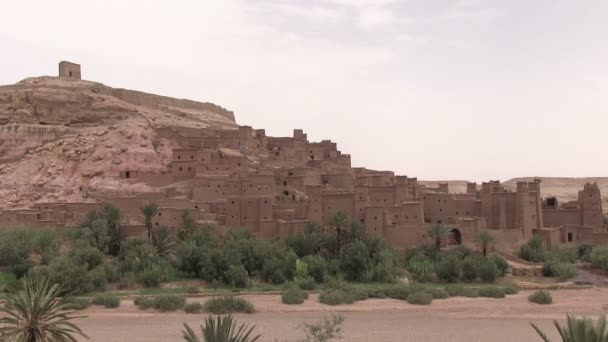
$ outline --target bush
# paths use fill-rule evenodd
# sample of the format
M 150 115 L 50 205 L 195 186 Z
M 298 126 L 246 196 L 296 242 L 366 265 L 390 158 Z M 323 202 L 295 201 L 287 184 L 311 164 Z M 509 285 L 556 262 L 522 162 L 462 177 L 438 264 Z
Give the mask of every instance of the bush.
M 155 304 L 155 299 L 151 297 L 137 297 L 134 301 L 134 303 L 138 308 L 142 310 L 146 310 L 150 308 L 153 308 Z
M 574 264 L 566 262 L 560 262 L 555 259 L 546 262 L 543 266 L 543 275 L 547 277 L 557 277 L 560 281 L 564 281 L 571 278 L 576 274 L 577 268 Z
M 462 277 L 464 281 L 470 282 L 474 281 L 478 276 L 480 265 L 480 259 L 472 256 L 464 258 L 462 265 Z
M 323 283 L 325 278 L 328 271 L 327 268 L 327 264 L 325 260 L 322 256 L 316 255 L 310 255 L 303 258 L 302 261 L 308 265 L 308 271 L 310 276 L 318 283 Z
M 117 288 L 122 290 L 127 289 L 131 289 L 135 288 L 136 284 L 137 283 L 135 274 L 132 272 L 128 272 L 121 275 L 118 281 Z
M 497 255 L 493 255 L 489 257 L 488 256 L 487 260 L 494 263 L 496 265 L 497 273 L 497 277 L 501 277 L 505 276 L 506 273 L 509 268 L 509 266 L 505 258 L 501 256 Z
M 154 288 L 159 287 L 161 283 L 167 279 L 167 275 L 165 271 L 160 265 L 150 264 L 145 267 L 141 272 L 136 273 L 136 278 L 138 283 L 139 283 L 145 287 L 150 288 Z
M 478 295 L 479 293 L 479 297 L 496 298 L 504 298 L 505 296 L 505 291 L 503 288 L 487 286 L 488 287 L 483 287 L 479 290 Z
M 407 297 L 407 302 L 411 304 L 420 305 L 428 305 L 432 303 L 433 297 L 431 294 L 424 292 L 416 292 L 409 294 Z
M 400 285 L 394 285 L 389 287 L 385 289 L 385 296 L 390 298 L 402 300 L 406 300 L 410 292 L 410 288 L 408 286 L 399 284 Z
M 449 254 L 444 256 L 441 260 L 436 266 L 436 274 L 439 279 L 448 282 L 454 282 L 458 279 L 460 274 L 461 264 L 460 260 L 456 254 Z
M 95 296 L 92 301 L 93 306 L 94 305 L 98 305 L 103 306 L 107 308 L 116 308 L 120 306 L 121 299 L 117 296 L 109 294 L 103 294 L 101 295 Z
M 364 242 L 360 240 L 356 240 L 343 246 L 340 252 L 340 267 L 346 279 L 352 281 L 366 281 L 371 279 L 367 278 L 370 276 L 369 271 L 371 267 L 368 248 Z
M 597 246 L 592 249 L 590 256 L 590 260 L 593 266 L 600 269 L 605 272 L 608 271 L 608 245 L 604 245 L 600 246 Z
M 76 310 L 83 310 L 89 307 L 92 303 L 90 299 L 81 297 L 68 297 L 70 298 L 66 298 L 65 302 L 69 305 L 69 309 Z
M 0 272 L 0 292 L 5 290 L 14 288 L 20 285 L 20 283 L 14 273 L 8 273 Z
M 578 248 L 577 253 L 578 251 L 578 256 L 581 260 L 586 261 L 590 261 L 590 255 L 592 251 L 593 248 L 591 244 L 585 243 L 581 243 Z
M 184 306 L 184 310 L 186 313 L 193 314 L 201 313 L 203 310 L 203 306 L 201 303 L 195 302 L 193 303 L 189 303 Z
M 304 291 L 297 287 L 293 286 L 283 292 L 281 297 L 282 303 L 291 305 L 294 304 L 302 304 L 307 298 L 308 300 L 308 294 Z
M 444 299 L 449 297 L 448 293 L 442 288 L 438 287 L 427 286 L 420 284 L 414 284 L 407 286 L 407 291 L 409 291 L 409 293 L 422 292 L 428 293 L 432 295 L 433 299 Z
M 154 298 L 154 308 L 164 312 L 167 311 L 175 311 L 184 307 L 186 303 L 186 298 L 182 296 L 176 295 L 162 295 Z
M 545 260 L 546 256 L 546 252 L 543 245 L 544 243 L 542 237 L 538 235 L 533 235 L 533 237 L 525 244 L 520 247 L 519 257 L 523 259 L 532 262 L 541 262 Z
M 411 274 L 414 280 L 421 282 L 426 282 L 431 280 L 435 269 L 435 265 L 433 261 L 424 254 L 416 254 L 410 258 L 407 264 L 407 269 Z
M 248 301 L 242 298 L 231 296 L 226 296 L 224 297 L 214 298 L 207 301 L 204 305 L 205 311 L 215 314 L 227 314 L 240 312 L 249 314 L 255 312 L 254 306 Z
M 315 279 L 310 276 L 308 276 L 304 278 L 295 278 L 294 281 L 298 286 L 300 289 L 307 290 L 313 290 L 316 288 L 316 284 Z
M 503 287 L 504 290 L 506 295 L 510 295 L 517 294 L 519 292 L 517 288 L 512 285 L 510 285 Z
M 464 287 L 463 285 L 451 285 L 446 287 L 446 292 L 447 292 L 449 296 L 456 297 L 461 297 L 476 298 L 479 296 L 477 290 L 473 288 Z
M 234 265 L 229 267 L 229 269 L 224 273 L 224 277 L 227 283 L 233 287 L 238 288 L 246 288 L 249 283 L 249 274 L 245 269 L 243 265 Z
M 551 304 L 552 302 L 552 297 L 549 291 L 543 290 L 539 290 L 537 291 L 536 291 L 528 297 L 528 300 L 535 303 L 540 304 Z
M 491 283 L 495 282 L 498 271 L 494 262 L 488 261 L 484 261 L 480 266 L 479 271 L 481 280 L 487 283 Z
M 354 296 L 342 289 L 332 289 L 328 290 L 322 291 L 319 297 L 319 301 L 324 304 L 330 305 L 351 304 L 355 302 Z

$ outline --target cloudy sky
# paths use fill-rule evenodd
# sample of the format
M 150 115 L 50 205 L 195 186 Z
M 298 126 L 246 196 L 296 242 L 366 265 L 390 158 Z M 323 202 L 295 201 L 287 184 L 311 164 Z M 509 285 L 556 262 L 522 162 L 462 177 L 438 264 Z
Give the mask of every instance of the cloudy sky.
M 29 76 L 55 75 L 58 60 L 69 60 L 83 64 L 83 78 L 110 85 L 177 97 L 214 102 L 234 111 L 239 123 L 266 129 L 268 135 L 289 136 L 294 128 L 303 128 L 312 140 L 332 138 L 343 152 L 352 154 L 353 165 L 389 170 L 423 179 L 506 179 L 519 176 L 608 176 L 608 15 L 608 0 L 207 0 L 143 1 L 21 0 L 3 4 L 0 12 L 1 84 L 10 84 Z

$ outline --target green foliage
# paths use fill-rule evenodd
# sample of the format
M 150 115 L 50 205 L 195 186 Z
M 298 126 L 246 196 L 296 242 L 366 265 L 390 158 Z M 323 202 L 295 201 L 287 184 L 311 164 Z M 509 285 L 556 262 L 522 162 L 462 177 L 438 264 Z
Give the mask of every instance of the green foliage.
M 517 294 L 519 292 L 517 288 L 512 285 L 510 285 L 503 287 L 504 290 L 506 295 L 510 295 Z
M 456 284 L 458 285 L 450 285 L 446 287 L 446 291 L 450 297 L 460 297 L 477 298 L 479 295 L 477 290 L 472 288 L 466 287 L 462 285 Z
M 487 255 L 487 252 L 493 245 L 495 241 L 494 237 L 489 231 L 485 230 L 478 233 L 475 239 L 475 241 L 482 251 L 482 252 L 484 259 Z
M 462 265 L 462 278 L 464 281 L 471 282 L 477 279 L 480 272 L 480 265 L 482 262 L 478 257 L 472 256 L 468 256 L 463 260 Z
M 505 291 L 503 288 L 497 287 L 487 286 L 479 289 L 478 293 L 479 297 L 496 298 L 504 298 L 505 296 Z
M 546 258 L 546 252 L 544 247 L 544 243 L 542 237 L 538 235 L 533 235 L 533 237 L 525 244 L 520 247 L 519 256 L 523 259 L 527 261 L 534 262 L 543 262 Z
M 64 299 L 65 303 L 69 304 L 69 309 L 72 310 L 83 310 L 89 307 L 92 303 L 91 299 L 80 297 L 69 297 L 69 296 Z
M 324 237 L 318 232 L 318 227 L 312 224 L 308 224 L 304 230 L 292 236 L 288 237 L 287 242 L 287 246 L 295 252 L 298 257 L 302 258 L 310 255 L 314 255 L 318 253 L 324 245 L 325 241 Z
M 121 301 L 120 297 L 114 295 L 108 294 L 102 294 L 94 297 L 91 304 L 103 306 L 107 308 L 116 308 L 120 306 Z
M 183 308 L 186 304 L 186 298 L 182 296 L 178 295 L 161 295 L 154 298 L 154 308 L 163 312 L 170 311 L 175 311 Z
M 457 255 L 453 254 L 446 254 L 436 266 L 436 274 L 439 279 L 448 282 L 455 282 L 459 278 L 461 266 L 461 260 Z
M 599 318 L 595 327 L 592 320 L 584 318 L 582 319 L 578 319 L 573 316 L 568 315 L 566 324 L 563 328 L 555 319 L 554 324 L 563 342 L 604 342 L 608 341 L 608 335 L 606 332 L 606 321 L 604 316 Z M 535 325 L 531 323 L 532 327 L 545 342 L 549 342 L 550 341 L 544 332 Z
M 315 289 L 316 288 L 316 284 L 315 279 L 310 276 L 308 276 L 304 278 L 300 278 L 298 277 L 294 278 L 294 283 L 301 289 L 310 291 Z
M 204 305 L 205 311 L 215 314 L 244 313 L 250 314 L 255 312 L 254 306 L 250 302 L 245 299 L 233 296 L 225 296 L 223 297 L 213 298 L 207 301 Z
M 19 281 L 14 273 L 8 273 L 0 272 L 0 292 L 3 292 L 9 289 L 13 289 L 19 286 Z
M 448 228 L 440 224 L 436 224 L 431 227 L 428 233 L 431 238 L 434 239 L 435 245 L 435 247 L 437 250 L 441 248 L 441 244 L 444 239 L 448 236 L 449 232 Z
M 65 299 L 60 297 L 62 290 L 57 284 L 51 286 L 47 279 L 30 280 L 24 277 L 22 289 L 12 290 L 1 296 L 3 304 L 0 310 L 3 314 L 0 320 L 0 339 L 14 341 L 56 341 L 61 342 L 76 341 L 76 335 L 87 337 L 78 326 L 74 324 L 73 320 L 79 317 L 73 315 L 74 311 L 70 311 L 70 304 L 65 302 Z
M 134 301 L 134 305 L 136 305 L 139 309 L 144 310 L 146 310 L 155 306 L 155 298 L 151 297 L 137 297 Z
M 299 339 L 298 342 L 326 342 L 335 339 L 342 339 L 342 325 L 345 319 L 340 315 L 333 315 L 325 317 L 321 320 L 313 324 L 307 323 L 302 324 L 299 328 L 304 331 L 306 335 L 303 339 Z
M 149 241 L 153 241 L 155 237 L 154 236 L 152 218 L 156 216 L 159 210 L 158 204 L 154 203 L 150 203 L 140 208 L 140 210 L 144 217 L 144 224 L 147 231 L 147 237 Z
M 329 289 L 331 290 L 326 290 L 320 293 L 319 300 L 321 303 L 329 305 L 351 304 L 356 301 L 354 296 L 350 293 L 343 289 Z
M 187 313 L 192 314 L 197 314 L 202 312 L 203 310 L 203 306 L 202 304 L 197 302 L 192 302 L 194 303 L 188 303 L 184 306 L 183 310 Z
M 411 304 L 420 305 L 428 305 L 432 303 L 433 297 L 431 294 L 424 292 L 413 292 L 415 293 L 410 293 L 407 297 L 407 302 Z
M 605 272 L 608 271 L 608 245 L 600 245 L 602 246 L 597 246 L 593 248 L 590 255 L 590 259 L 592 266 L 600 269 Z
M 497 276 L 499 277 L 503 277 L 506 273 L 509 268 L 509 266 L 505 258 L 501 256 L 497 255 L 493 255 L 489 257 L 488 256 L 487 260 L 493 262 L 496 266 L 497 272 Z
M 119 252 L 121 245 L 125 238 L 121 223 L 121 214 L 118 208 L 110 204 L 106 203 L 98 212 L 94 210 L 87 213 L 86 217 L 80 224 L 77 239 L 85 242 L 91 246 L 96 248 L 104 253 L 116 256 Z
M 346 279 L 353 281 L 365 281 L 370 280 L 368 276 L 370 267 L 369 252 L 365 243 L 359 239 L 344 246 L 340 253 L 340 268 Z
M 308 293 L 307 293 L 299 288 L 294 286 L 290 286 L 287 290 L 283 291 L 281 297 L 282 303 L 287 304 L 302 304 L 307 298 L 308 300 Z
M 48 278 L 51 283 L 62 284 L 63 290 L 77 294 L 86 293 L 96 291 L 101 291 L 105 290 L 106 282 L 105 274 L 100 266 L 90 271 L 89 264 L 78 258 L 72 258 L 68 256 L 61 256 L 53 259 L 48 266 L 38 266 L 31 270 L 34 276 L 42 276 Z
M 245 268 L 241 265 L 237 266 L 233 265 L 225 272 L 224 277 L 227 283 L 234 287 L 239 288 L 247 288 L 249 281 L 249 276 Z
M 495 282 L 497 275 L 498 271 L 495 263 L 489 260 L 485 261 L 480 265 L 479 270 L 479 274 L 482 281 L 487 283 L 491 283 Z
M 308 264 L 308 271 L 311 277 L 314 278 L 315 282 L 319 283 L 323 283 L 328 272 L 327 267 L 327 263 L 324 258 L 318 255 L 309 255 L 300 260 Z
M 208 342 L 256 342 L 260 337 L 260 335 L 252 336 L 255 326 L 250 327 L 245 324 L 237 326 L 231 315 L 227 316 L 209 317 L 205 319 L 205 325 L 200 327 L 202 333 L 203 341 Z M 186 342 L 199 342 L 201 341 L 193 330 L 188 324 L 184 324 L 183 337 Z
M 538 290 L 531 294 L 528 298 L 528 300 L 535 303 L 540 304 L 552 304 L 552 297 L 549 291 L 543 290 Z
M 146 287 L 150 288 L 159 287 L 163 281 L 168 279 L 168 275 L 162 266 L 154 264 L 149 264 L 142 270 L 136 274 L 137 282 Z
M 155 232 L 154 246 L 156 249 L 158 255 L 162 257 L 168 257 L 175 254 L 176 241 L 174 236 L 171 232 L 169 228 L 165 226 L 160 226 Z
M 435 263 L 429 258 L 423 254 L 417 254 L 410 258 L 407 264 L 407 268 L 414 280 L 421 282 L 426 282 L 431 280 L 435 271 Z
M 191 216 L 191 211 L 185 208 L 182 212 L 181 217 L 182 221 L 182 225 L 179 231 L 178 236 L 180 240 L 187 240 L 191 238 L 199 229 L 195 219 Z
M 549 277 L 555 277 L 562 281 L 572 278 L 575 274 L 577 270 L 576 266 L 574 264 L 566 262 L 561 262 L 556 259 L 552 259 L 545 262 L 542 270 L 544 276 Z
M 590 261 L 590 255 L 592 251 L 593 247 L 591 244 L 583 242 L 579 245 L 577 250 L 578 256 L 581 260 L 586 261 Z

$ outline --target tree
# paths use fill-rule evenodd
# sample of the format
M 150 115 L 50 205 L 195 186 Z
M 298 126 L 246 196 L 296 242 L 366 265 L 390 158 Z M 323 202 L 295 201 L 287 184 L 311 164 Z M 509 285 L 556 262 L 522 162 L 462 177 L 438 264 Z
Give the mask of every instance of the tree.
M 182 224 L 178 236 L 180 240 L 186 240 L 192 236 L 199 228 L 195 220 L 192 216 L 190 210 L 184 209 L 181 214 Z
M 444 226 L 440 224 L 436 224 L 431 227 L 429 231 L 429 235 L 435 240 L 435 246 L 437 250 L 441 248 L 441 244 L 444 239 L 448 236 L 449 232 L 449 230 Z
M 477 234 L 476 238 L 476 242 L 482 250 L 483 255 L 484 259 L 487 255 L 487 250 L 491 248 L 495 241 L 495 239 L 493 235 L 487 231 L 484 230 Z
M 166 257 L 176 254 L 175 253 L 176 242 L 174 234 L 172 234 L 169 228 L 165 226 L 161 226 L 155 233 L 156 238 L 154 240 L 154 245 L 159 256 Z
M 72 321 L 83 316 L 74 316 L 75 311 L 71 310 L 73 304 L 66 303 L 65 297 L 60 298 L 62 288 L 57 284 L 50 286 L 49 281 L 45 279 L 32 280 L 24 277 L 23 288 L 19 290 L 12 290 L 2 296 L 4 304 L 0 311 L 6 315 L 0 319 L 0 337 L 8 339 L 5 341 L 44 342 L 48 341 L 57 342 L 76 342 L 75 334 L 88 338 Z
M 329 225 L 335 233 L 336 247 L 336 255 L 340 255 L 340 251 L 345 239 L 347 232 L 347 228 L 352 224 L 348 218 L 343 212 L 339 211 L 329 220 Z
M 155 239 L 154 235 L 152 222 L 152 218 L 156 216 L 158 212 L 159 208 L 157 204 L 155 203 L 149 203 L 140 209 L 143 215 L 144 215 L 145 223 L 145 228 L 146 226 L 148 240 L 153 240 Z
M 608 341 L 608 335 L 605 330 L 606 326 L 606 321 L 604 316 L 600 317 L 596 327 L 590 319 L 583 318 L 582 320 L 569 315 L 567 317 L 567 323 L 565 327 L 560 326 L 558 322 L 554 320 L 554 324 L 561 338 L 562 342 L 604 342 Z M 532 323 L 531 324 L 533 328 L 537 332 L 544 342 L 550 342 L 547 336 L 539 327 Z
M 287 242 L 288 246 L 300 257 L 304 257 L 308 255 L 313 255 L 317 253 L 323 246 L 325 241 L 323 237 L 318 233 L 318 228 L 316 225 L 308 223 L 306 226 L 305 230 L 298 233 L 292 236 L 288 237 Z
M 227 316 L 207 317 L 205 320 L 205 324 L 200 326 L 204 342 L 256 342 L 262 335 L 252 336 L 255 325 L 250 327 L 246 324 L 242 324 L 237 327 L 236 321 L 232 318 L 231 314 Z M 188 342 L 201 342 L 201 340 L 189 325 L 184 323 L 184 330 L 182 330 L 184 340 Z
M 88 212 L 84 219 L 80 224 L 81 232 L 95 247 L 108 254 L 115 256 L 119 253 L 121 244 L 124 239 L 124 235 L 122 230 L 120 210 L 111 204 L 105 203 L 100 211 L 93 210 Z

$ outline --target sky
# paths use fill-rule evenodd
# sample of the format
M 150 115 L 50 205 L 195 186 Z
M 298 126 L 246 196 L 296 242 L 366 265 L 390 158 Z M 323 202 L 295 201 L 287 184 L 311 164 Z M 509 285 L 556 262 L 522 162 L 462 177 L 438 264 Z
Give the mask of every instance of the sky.
M 268 136 L 290 136 L 294 128 L 303 128 L 311 140 L 333 139 L 343 153 L 351 153 L 353 166 L 362 166 L 425 179 L 507 180 L 519 176 L 593 177 L 608 176 L 608 48 L 608 0 L 203 0 L 145 1 L 19 0 L 3 4 L 0 13 L 0 84 L 11 84 L 30 76 L 57 75 L 57 61 L 66 60 L 82 64 L 83 78 L 112 86 L 195 100 L 213 102 L 235 112 L 237 123 L 265 129 Z

